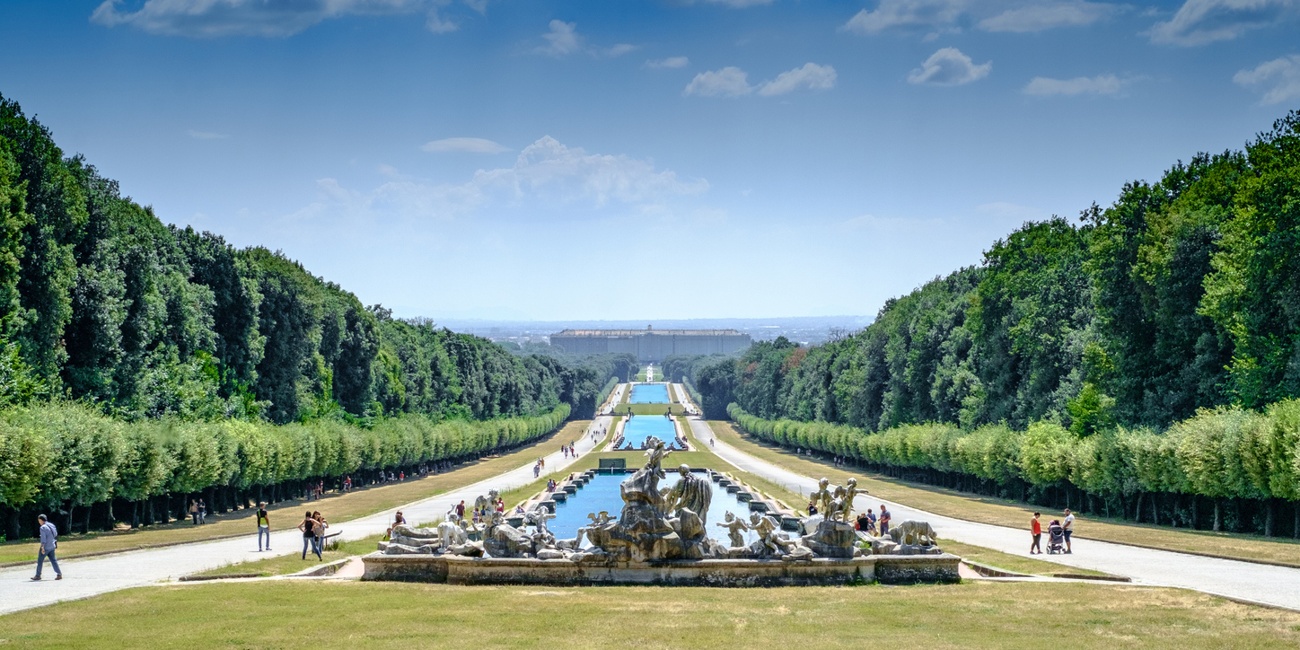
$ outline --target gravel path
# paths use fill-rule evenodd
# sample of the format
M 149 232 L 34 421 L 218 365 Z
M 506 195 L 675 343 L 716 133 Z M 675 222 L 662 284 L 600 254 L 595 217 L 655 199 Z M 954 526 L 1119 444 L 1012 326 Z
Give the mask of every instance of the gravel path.
M 0 570 L 0 614 L 8 613 L 154 583 L 234 563 L 302 552 L 301 534 L 295 529 L 275 531 L 272 535 L 273 552 L 257 552 L 256 532 L 252 530 L 246 537 L 127 552 L 85 559 L 69 559 L 59 563 L 65 574 L 64 580 L 55 581 L 53 572 L 47 562 L 42 582 L 30 581 L 35 564 Z M 333 524 L 343 542 L 385 533 L 398 509 L 412 523 L 428 522 L 441 517 L 460 500 L 470 503 L 493 488 L 503 492 L 531 483 L 533 461 L 499 475 L 443 494 L 361 518 Z M 550 472 L 567 467 L 577 461 L 556 451 L 545 456 L 546 469 Z M 589 452 L 602 441 L 593 443 L 588 434 L 575 443 L 579 458 Z M 589 428 L 608 428 L 611 418 L 599 416 Z M 34 540 L 32 546 L 34 559 L 36 544 Z
M 1300 569 L 1296 569 L 1162 551 L 1092 540 L 1074 539 L 1071 555 L 1039 555 L 1035 558 L 1069 567 L 1079 567 L 1131 578 L 1137 584 L 1185 588 L 1234 599 L 1300 610 Z M 1027 517 L 1024 530 L 967 521 L 930 513 L 867 495 L 859 495 L 855 501 L 856 510 L 872 508 L 878 511 L 882 502 L 891 511 L 894 524 L 911 519 L 929 521 L 941 539 L 945 538 L 1017 555 L 1027 555 L 1030 540 Z M 691 430 L 698 441 L 714 440 L 711 451 L 738 468 L 767 479 L 797 493 L 807 495 L 816 489 L 817 478 L 804 476 L 750 455 L 715 439 L 707 423 L 696 418 L 690 418 Z M 837 484 L 842 483 L 851 472 L 846 471 L 844 476 L 833 474 L 826 476 Z M 1087 520 L 1077 520 L 1075 526 L 1086 530 Z

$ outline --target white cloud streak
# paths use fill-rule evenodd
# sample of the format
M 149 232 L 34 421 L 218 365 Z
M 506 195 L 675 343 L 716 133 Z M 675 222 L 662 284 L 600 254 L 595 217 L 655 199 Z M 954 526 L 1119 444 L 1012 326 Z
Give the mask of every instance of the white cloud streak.
M 1034 77 L 1023 89 L 1024 94 L 1038 96 L 1114 95 L 1120 92 L 1124 84 L 1119 78 L 1112 74 L 1105 74 L 1092 77 L 1077 77 L 1069 79 L 1058 79 L 1042 77 Z
M 925 31 L 930 38 L 942 33 L 957 32 L 970 25 L 980 30 L 990 32 L 1032 33 L 1061 27 L 1084 26 L 1095 23 L 1123 10 L 1121 5 L 1085 0 L 1014 0 L 1010 2 L 976 2 L 972 0 L 880 0 L 874 10 L 862 9 L 841 27 L 843 31 L 870 36 L 889 31 Z
M 202 38 L 214 38 L 230 36 L 284 37 L 291 36 L 327 20 L 358 15 L 381 15 L 427 13 L 426 26 L 433 33 L 446 33 L 457 29 L 458 25 L 441 13 L 451 0 L 295 0 L 291 2 L 260 0 L 147 0 L 134 11 L 120 8 L 123 0 L 105 0 L 91 13 L 91 22 L 108 27 L 127 26 L 154 34 Z M 470 8 L 486 9 L 486 0 L 464 0 Z
M 474 137 L 453 137 L 430 141 L 421 147 L 423 151 L 435 153 L 454 152 L 489 154 L 495 154 L 510 151 L 510 149 L 492 140 Z
M 1154 43 L 1184 46 L 1196 46 L 1221 41 L 1235 40 L 1250 31 L 1276 24 L 1295 18 L 1300 7 L 1300 0 L 1187 0 L 1169 20 L 1155 24 L 1148 34 Z
M 772 96 L 786 94 L 802 88 L 813 90 L 828 90 L 834 87 L 837 78 L 837 74 L 834 68 L 828 65 L 820 65 L 809 62 L 803 66 L 780 74 L 776 78 L 761 85 L 758 89 L 758 94 L 764 96 Z
M 295 218 L 307 220 L 328 216 L 355 219 L 445 220 L 477 215 L 490 208 L 526 207 L 539 210 L 587 207 L 597 209 L 613 204 L 642 209 L 651 209 L 677 197 L 702 194 L 708 191 L 709 183 L 703 179 L 682 179 L 673 171 L 656 168 L 653 162 L 622 155 L 588 153 L 581 148 L 566 146 L 549 136 L 544 136 L 521 151 L 511 166 L 476 171 L 469 180 L 461 183 L 429 183 L 406 179 L 394 179 L 369 192 L 359 192 L 348 189 L 332 178 L 322 179 L 316 183 L 325 198 L 296 213 Z
M 991 62 L 975 65 L 971 58 L 956 48 L 948 47 L 937 51 L 922 63 L 921 67 L 913 70 L 909 75 L 908 82 L 912 84 L 925 85 L 950 86 L 964 85 L 986 77 L 991 70 Z
M 678 69 L 686 67 L 689 63 L 688 57 L 684 56 L 676 56 L 653 60 L 647 60 L 645 64 L 645 68 L 656 69 Z
M 699 73 L 689 82 L 684 91 L 684 95 L 691 95 L 707 97 L 736 97 L 750 94 L 754 91 L 748 82 L 747 73 L 737 67 L 729 66 L 718 70 Z
M 718 70 L 699 73 L 688 83 L 683 94 L 706 97 L 738 97 L 756 93 L 761 96 L 774 96 L 786 94 L 800 89 L 817 90 L 828 90 L 834 87 L 837 79 L 837 73 L 833 67 L 809 62 L 802 66 L 782 73 L 773 79 L 754 85 L 749 84 L 747 73 L 738 67 L 730 66 Z
M 1291 55 L 1263 63 L 1252 69 L 1238 71 L 1233 78 L 1234 82 L 1244 87 L 1265 90 L 1261 101 L 1265 106 L 1300 99 L 1300 55 Z
M 864 35 L 874 35 L 890 29 L 935 29 L 953 25 L 961 15 L 966 5 L 966 0 L 881 0 L 874 11 L 861 10 L 842 26 L 843 30 Z
M 1084 1 L 1062 1 L 1060 2 L 1037 2 L 1009 9 L 979 21 L 978 28 L 990 32 L 1032 33 L 1060 27 L 1087 26 L 1106 18 L 1120 10 L 1116 5 Z

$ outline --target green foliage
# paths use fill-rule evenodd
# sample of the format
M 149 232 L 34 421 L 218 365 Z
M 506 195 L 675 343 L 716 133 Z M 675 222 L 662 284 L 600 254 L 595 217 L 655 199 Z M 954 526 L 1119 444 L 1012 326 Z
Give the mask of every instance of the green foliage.
M 1292 112 L 1240 152 L 1196 156 L 1167 170 L 1157 183 L 1128 182 L 1112 206 L 1086 208 L 1077 225 L 1058 218 L 1025 225 L 987 250 L 982 266 L 958 270 L 886 303 L 870 326 L 848 337 L 806 349 L 788 345 L 756 344 L 739 359 L 723 358 L 677 367 L 698 390 L 706 411 L 715 413 L 733 401 L 759 418 L 838 423 L 873 432 L 929 422 L 957 425 L 966 431 L 1000 423 L 1022 431 L 1041 421 L 1056 422 L 1078 436 L 1107 435 L 1120 427 L 1161 429 L 1192 417 L 1200 410 L 1232 405 L 1256 409 L 1300 396 L 1300 218 L 1300 114 Z M 1112 437 L 1091 444 L 1110 445 Z
M 308 479 L 337 478 L 356 471 L 416 466 L 421 463 L 478 456 L 527 443 L 559 428 L 568 418 L 572 409 L 565 403 L 534 417 L 507 417 L 483 421 L 447 420 L 439 422 L 417 415 L 380 419 L 367 428 L 330 420 L 280 426 L 246 421 L 196 422 L 171 418 L 125 423 L 82 404 L 60 403 L 13 409 L 0 416 L 0 505 L 17 508 L 29 505 L 55 507 L 63 505 L 88 506 L 116 498 L 137 502 L 156 496 L 191 494 L 215 487 L 231 486 L 243 489 Z
M 1217 499 L 1298 499 L 1300 484 L 1300 400 L 1281 401 L 1262 414 L 1239 408 L 1204 409 L 1160 434 L 1147 429 L 1117 429 L 1082 438 L 1054 422 L 1035 421 L 1024 432 L 993 424 L 967 432 L 949 424 L 908 424 L 875 433 L 844 425 L 758 418 L 734 403 L 728 412 L 741 428 L 758 438 L 784 446 L 805 448 L 884 466 L 962 474 L 1008 486 L 1017 480 L 1039 488 L 1069 485 L 1097 496 L 1126 496 L 1138 493 L 1177 493 Z

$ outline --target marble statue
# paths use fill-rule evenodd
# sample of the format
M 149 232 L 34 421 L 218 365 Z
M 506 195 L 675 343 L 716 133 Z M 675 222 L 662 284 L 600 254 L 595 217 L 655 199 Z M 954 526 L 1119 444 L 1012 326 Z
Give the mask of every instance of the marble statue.
M 700 517 L 702 523 L 707 523 L 707 514 L 712 496 L 712 484 L 709 479 L 692 475 L 689 466 L 683 464 L 678 467 L 680 479 L 665 495 L 665 512 L 680 515 L 680 511 L 688 510 Z
M 744 521 L 737 518 L 729 511 L 725 513 L 724 521 L 714 525 L 728 529 L 729 540 L 731 548 L 744 546 L 744 542 L 743 531 L 747 531 L 749 528 Z
M 908 520 L 891 527 L 889 534 L 894 542 L 903 545 L 933 545 L 937 539 L 935 532 L 928 522 L 924 522 Z

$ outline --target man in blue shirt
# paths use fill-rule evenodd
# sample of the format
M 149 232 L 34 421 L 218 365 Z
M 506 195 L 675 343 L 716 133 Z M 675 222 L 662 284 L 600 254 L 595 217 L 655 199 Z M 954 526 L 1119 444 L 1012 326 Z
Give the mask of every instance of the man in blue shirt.
M 42 514 L 38 516 L 40 544 L 38 552 L 38 562 L 35 575 L 31 580 L 40 581 L 44 561 L 47 556 L 56 575 L 56 580 L 62 580 L 62 574 L 55 556 L 57 544 L 57 530 L 54 524 L 48 521 L 46 515 Z

